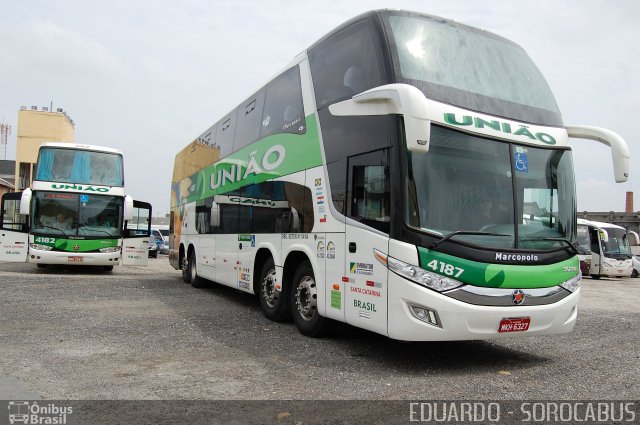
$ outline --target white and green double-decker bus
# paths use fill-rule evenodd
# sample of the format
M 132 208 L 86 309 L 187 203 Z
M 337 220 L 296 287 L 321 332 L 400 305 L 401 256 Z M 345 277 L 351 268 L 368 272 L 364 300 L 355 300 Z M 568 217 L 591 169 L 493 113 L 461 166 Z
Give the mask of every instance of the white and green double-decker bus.
M 629 154 L 625 142 L 613 132 L 594 127 L 566 126 L 547 83 L 523 49 L 499 36 L 444 19 L 403 11 L 375 11 L 359 16 L 337 28 L 302 53 L 280 73 L 198 137 L 201 141 L 220 148 L 221 159 L 172 186 L 170 262 L 191 285 L 199 286 L 206 279 L 258 295 L 265 316 L 276 321 L 292 319 L 304 335 L 319 336 L 330 318 L 401 340 L 462 340 L 565 333 L 571 331 L 576 320 L 581 276 L 576 246 L 576 193 L 569 137 L 594 139 L 611 146 L 616 181 L 627 181 Z
M 146 265 L 151 213 L 151 206 L 147 203 L 133 200 L 130 196 L 125 196 L 123 158 L 121 151 L 104 147 L 66 143 L 44 143 L 39 150 L 32 187 L 21 192 L 4 194 L 2 198 L 2 214 L 0 220 L 0 262 L 30 262 L 42 267 L 49 265 L 73 265 L 98 266 L 110 271 L 116 265 Z

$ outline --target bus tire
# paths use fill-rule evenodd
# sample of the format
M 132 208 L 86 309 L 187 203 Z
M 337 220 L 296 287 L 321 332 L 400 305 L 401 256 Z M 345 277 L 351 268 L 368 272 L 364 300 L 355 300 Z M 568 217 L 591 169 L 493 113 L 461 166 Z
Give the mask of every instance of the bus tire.
M 268 319 L 277 322 L 287 321 L 291 315 L 289 299 L 289 285 L 282 285 L 282 291 L 277 291 L 275 287 L 275 280 L 276 272 L 273 258 L 269 257 L 264 264 L 259 275 L 259 289 L 258 294 L 261 308 L 264 314 Z
M 596 274 L 591 274 L 591 276 L 590 274 L 591 278 L 596 280 L 600 279 L 601 276 Z
M 198 276 L 197 272 L 197 268 L 195 250 L 191 250 L 189 254 L 188 268 L 189 278 L 192 287 L 197 288 L 201 288 L 205 286 L 204 280 Z
M 292 284 L 290 301 L 293 320 L 300 333 L 306 336 L 313 337 L 321 337 L 325 332 L 327 327 L 328 319 L 320 316 L 317 307 L 318 292 L 314 274 L 311 265 L 307 262 L 303 262 L 297 269 L 294 275 Z
M 637 278 L 639 274 L 638 275 L 638 271 L 634 269 L 632 272 L 631 277 L 633 278 Z
M 185 283 L 190 283 L 190 273 L 188 268 L 189 264 L 189 262 L 185 256 L 183 256 L 181 261 L 180 262 L 181 270 L 182 274 L 182 278 Z

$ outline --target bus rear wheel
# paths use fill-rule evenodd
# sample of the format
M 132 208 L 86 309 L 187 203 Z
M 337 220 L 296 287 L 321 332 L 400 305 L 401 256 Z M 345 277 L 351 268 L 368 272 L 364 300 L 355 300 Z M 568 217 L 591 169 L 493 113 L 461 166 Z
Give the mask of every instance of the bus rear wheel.
M 262 268 L 259 279 L 259 296 L 261 308 L 265 316 L 270 320 L 278 322 L 289 320 L 291 314 L 290 305 L 288 301 L 288 286 L 282 285 L 280 292 L 276 288 L 276 272 L 273 259 L 269 258 L 265 263 Z
M 197 288 L 201 288 L 205 286 L 204 280 L 198 276 L 197 272 L 197 268 L 195 250 L 192 250 L 189 255 L 188 267 L 189 279 L 192 287 Z
M 181 266 L 182 278 L 185 283 L 190 283 L 190 275 L 188 267 L 189 267 L 189 262 L 186 257 L 183 257 L 181 261 Z
M 298 268 L 294 274 L 290 300 L 293 320 L 300 333 L 306 336 L 313 337 L 317 337 L 322 336 L 325 332 L 327 327 L 328 319 L 320 316 L 317 307 L 318 290 L 312 267 L 309 263 L 303 263 Z

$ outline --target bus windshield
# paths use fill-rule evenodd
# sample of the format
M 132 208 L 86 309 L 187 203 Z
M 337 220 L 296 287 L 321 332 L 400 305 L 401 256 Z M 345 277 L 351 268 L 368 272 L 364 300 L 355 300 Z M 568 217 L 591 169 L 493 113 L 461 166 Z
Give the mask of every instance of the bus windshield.
M 630 248 L 628 235 L 625 229 L 611 228 L 604 228 L 608 235 L 608 241 L 602 243 L 604 252 L 604 256 L 620 260 L 626 260 L 632 257 Z
M 557 238 L 575 241 L 576 222 L 575 191 L 570 150 L 543 149 L 530 146 L 526 147 L 477 137 L 433 125 L 429 152 L 425 154 L 406 151 L 406 198 L 405 219 L 408 225 L 427 233 L 442 236 L 458 231 L 473 233 L 456 235 L 451 240 L 492 248 L 509 249 L 549 250 L 568 246 Z
M 559 109 L 547 82 L 526 52 L 514 43 L 493 34 L 451 22 L 445 22 L 426 16 L 393 14 L 388 17 L 387 25 L 392 35 L 391 43 L 391 53 L 394 58 L 395 78 L 397 82 L 412 84 L 421 89 L 429 98 L 473 110 L 534 123 L 562 126 Z
M 123 186 L 123 160 L 122 155 L 113 153 L 49 147 L 42 147 L 39 152 L 35 180 L 65 183 L 113 186 Z
M 31 222 L 32 234 L 49 235 L 60 237 L 74 236 L 103 238 L 108 237 L 121 237 L 123 202 L 123 198 L 114 196 L 55 192 L 34 192 L 32 201 Z

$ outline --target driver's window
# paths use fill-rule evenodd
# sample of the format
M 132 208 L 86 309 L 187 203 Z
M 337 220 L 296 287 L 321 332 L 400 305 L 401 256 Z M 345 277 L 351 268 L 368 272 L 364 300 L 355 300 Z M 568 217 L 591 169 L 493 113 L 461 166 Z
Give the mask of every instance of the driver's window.
M 390 191 L 388 157 L 388 148 L 373 152 L 355 156 L 349 158 L 349 174 L 348 178 L 349 204 L 348 215 L 364 224 L 389 234 L 390 210 Z
M 27 218 L 28 216 L 20 214 L 20 199 L 15 193 L 11 193 L 2 197 L 2 212 L 0 224 L 0 228 L 4 230 L 9 230 L 22 232 L 26 232 L 27 228 Z M 21 196 L 21 192 L 16 194 Z M 17 199 L 9 199 L 14 197 Z
M 133 215 L 131 219 L 126 222 L 126 234 L 130 237 L 142 237 L 150 235 L 150 226 L 151 208 L 149 204 L 142 202 L 134 201 Z

